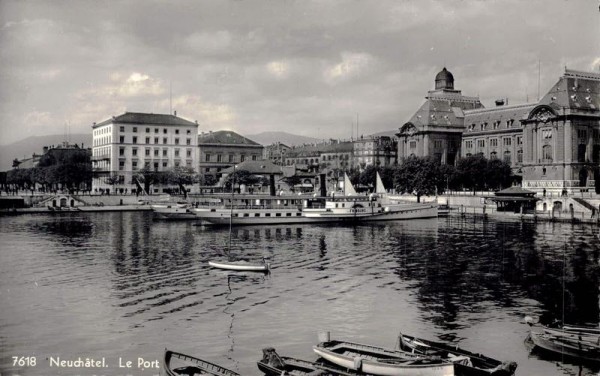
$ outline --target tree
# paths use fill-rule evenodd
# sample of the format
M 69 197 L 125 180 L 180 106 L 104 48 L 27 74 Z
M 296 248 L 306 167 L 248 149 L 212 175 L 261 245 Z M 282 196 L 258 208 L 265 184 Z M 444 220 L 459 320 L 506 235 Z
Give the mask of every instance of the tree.
M 150 186 L 157 183 L 162 182 L 163 174 L 150 168 L 150 166 L 146 165 L 140 170 L 138 172 L 134 177 L 134 180 L 140 189 L 139 184 L 144 184 L 143 190 L 148 194 L 150 193 Z
M 120 177 L 115 173 L 111 174 L 105 178 L 105 183 L 114 188 L 112 190 L 114 194 L 115 193 L 114 186 L 120 183 L 121 183 Z
M 459 159 L 457 164 L 456 171 L 459 183 L 464 188 L 471 189 L 474 194 L 476 190 L 482 190 L 485 185 L 486 171 L 488 166 L 487 159 L 480 154 L 479 154 Z
M 409 193 L 417 195 L 417 203 L 422 195 L 430 195 L 435 194 L 440 178 L 440 165 L 438 161 L 428 157 L 422 157 L 410 156 L 402 161 L 402 163 L 397 167 L 394 184 L 396 190 L 402 193 Z
M 231 190 L 232 184 L 234 180 L 236 184 L 239 188 L 242 184 L 247 186 L 256 184 L 261 180 L 246 170 L 235 170 L 234 172 L 228 175 L 224 183 L 224 185 L 227 190 Z
M 199 181 L 198 176 L 194 169 L 190 167 L 186 167 L 176 166 L 171 170 L 166 172 L 165 176 L 165 180 L 170 184 L 174 184 L 178 185 L 180 189 L 183 193 L 185 198 L 187 199 L 187 190 L 186 185 L 191 185 Z
M 289 186 L 292 192 L 294 191 L 294 187 L 299 184 L 301 184 L 302 180 L 299 176 L 295 175 L 293 175 L 284 178 L 285 183 Z
M 486 173 L 486 177 L 485 181 L 488 189 L 502 189 L 511 186 L 512 180 L 512 170 L 509 164 L 505 162 L 498 159 L 492 159 L 488 161 Z

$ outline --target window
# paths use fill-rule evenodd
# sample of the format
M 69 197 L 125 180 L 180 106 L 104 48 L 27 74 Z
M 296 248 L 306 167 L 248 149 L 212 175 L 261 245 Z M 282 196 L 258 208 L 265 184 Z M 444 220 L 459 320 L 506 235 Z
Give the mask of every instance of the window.
M 240 157 L 240 162 L 244 162 L 245 160 L 245 156 L 243 153 Z
M 519 146 L 523 145 L 522 136 L 517 136 L 516 141 L 517 141 L 517 145 Z
M 485 147 L 485 140 L 483 139 L 479 139 L 481 140 L 477 140 L 477 143 L 478 147 L 482 148 Z
M 124 170 L 125 162 L 126 161 L 119 161 L 119 170 Z
M 469 149 L 473 148 L 473 142 L 472 140 L 469 140 L 465 141 L 465 146 L 468 150 Z
M 205 171 L 206 172 L 210 172 L 210 168 L 206 168 Z
M 186 140 L 186 145 L 191 145 L 191 140 L 192 139 L 188 138 Z
M 186 132 L 186 134 L 189 134 L 187 135 L 191 134 L 191 130 L 188 129 Z
M 234 156 L 233 154 L 229 154 L 228 159 L 229 162 L 234 162 Z
M 179 129 L 176 129 L 175 132 L 175 134 L 179 134 Z
M 159 129 L 157 128 L 155 128 L 154 131 L 155 134 L 159 133 Z
M 156 149 L 154 151 L 154 156 L 157 157 L 159 156 L 159 151 L 160 150 Z
M 490 139 L 490 146 L 493 147 L 497 147 L 498 145 L 498 140 L 496 139 Z
M 163 149 L 162 152 L 163 157 L 167 157 L 167 149 Z
M 257 156 L 256 155 L 252 155 L 252 160 L 255 161 L 257 160 Z
M 410 149 L 416 149 L 417 144 L 416 141 L 410 141 L 409 145 Z
M 132 154 L 133 156 L 137 156 L 138 150 L 137 148 L 133 148 L 132 150 Z
M 505 146 L 511 146 L 512 142 L 512 139 L 510 138 L 505 138 L 503 139 L 504 145 Z
M 145 151 L 145 156 L 150 156 L 150 149 L 146 148 Z
M 124 132 L 125 131 L 125 127 L 124 126 L 120 126 L 120 132 Z
M 550 145 L 544 145 L 542 148 L 542 156 L 543 162 L 552 162 L 553 158 L 552 157 L 552 146 Z
M 167 144 L 167 139 L 165 136 L 163 139 L 163 144 Z
M 133 161 L 132 164 L 132 170 L 137 170 L 138 168 L 138 163 L 137 161 Z
M 175 138 L 175 139 L 174 142 L 175 140 L 175 145 L 179 145 L 179 138 Z
M 542 129 L 542 138 L 545 139 L 551 139 L 552 137 L 552 129 L 550 128 L 544 128 L 546 129 Z
M 163 162 L 162 165 L 163 167 L 167 167 L 167 162 Z
M 146 133 L 150 133 L 150 128 L 146 128 Z
M 518 150 L 517 153 L 517 161 L 520 165 L 523 161 L 523 150 Z
M 176 161 L 174 164 L 175 167 L 179 167 L 180 166 L 180 162 Z
M 180 151 L 179 149 L 175 149 L 175 154 L 174 152 L 175 157 L 179 157 L 180 155 Z
M 150 144 L 150 137 L 146 137 L 145 140 L 145 142 L 146 144 Z
M 154 139 L 154 144 L 158 144 L 159 143 L 159 139 L 160 138 L 156 137 Z
M 137 133 L 137 129 L 139 129 L 137 127 L 133 127 L 133 133 Z
M 217 162 L 222 162 L 222 156 L 221 154 L 217 154 Z
M 211 160 L 211 156 L 210 154 L 206 154 L 205 156 L 205 160 L 206 162 L 210 162 Z
M 491 152 L 490 155 L 490 159 L 497 159 L 497 152 L 493 151 L 495 152 Z
M 124 136 L 120 136 L 120 137 L 119 139 L 121 144 L 125 143 L 125 138 Z
M 439 149 L 443 148 L 442 147 L 442 140 L 434 140 L 434 148 Z
M 586 144 L 579 144 L 578 147 L 577 161 L 580 162 L 585 162 L 586 152 Z
M 156 162 L 154 164 L 154 170 L 157 171 L 159 166 L 159 164 L 160 163 Z
M 167 130 L 165 127 L 163 130 L 163 134 L 167 134 Z
M 120 156 L 124 156 L 125 152 L 125 148 L 120 148 L 119 150 L 119 154 Z

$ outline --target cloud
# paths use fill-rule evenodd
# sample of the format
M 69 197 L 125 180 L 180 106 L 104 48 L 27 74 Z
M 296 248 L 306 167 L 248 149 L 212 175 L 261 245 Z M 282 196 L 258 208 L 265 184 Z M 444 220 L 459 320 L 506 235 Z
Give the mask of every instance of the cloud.
M 219 55 L 231 53 L 232 42 L 232 34 L 228 31 L 222 30 L 215 32 L 196 32 L 188 36 L 183 43 L 186 48 L 203 55 Z
M 324 76 L 325 80 L 330 84 L 334 84 L 343 81 L 351 79 L 365 73 L 370 68 L 374 61 L 373 57 L 367 53 L 342 52 L 341 61 L 333 66 L 326 69 Z
M 50 112 L 40 111 L 34 110 L 34 111 L 27 113 L 24 118 L 24 123 L 30 126 L 35 128 L 46 127 L 53 125 L 52 122 L 52 115 Z
M 181 95 L 173 98 L 172 102 L 173 110 L 176 110 L 180 116 L 189 117 L 190 115 L 197 116 L 192 121 L 197 120 L 202 130 L 215 130 L 221 128 L 226 128 L 231 129 L 236 127 L 237 116 L 234 109 L 228 104 L 222 103 L 213 103 L 203 100 L 199 95 Z M 161 108 L 169 104 L 165 101 L 161 101 Z
M 270 74 L 276 78 L 281 79 L 283 79 L 289 77 L 290 71 L 290 65 L 288 62 L 284 61 L 272 61 L 267 64 L 267 69 Z

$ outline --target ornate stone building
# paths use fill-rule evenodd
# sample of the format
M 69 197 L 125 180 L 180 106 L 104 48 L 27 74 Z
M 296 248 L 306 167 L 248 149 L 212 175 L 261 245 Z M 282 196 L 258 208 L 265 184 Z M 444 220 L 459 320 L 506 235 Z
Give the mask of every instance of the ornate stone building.
M 463 157 L 480 154 L 489 159 L 500 158 L 509 163 L 517 175 L 522 175 L 523 188 L 539 192 L 570 193 L 600 189 L 600 74 L 568 70 L 539 102 L 507 106 L 503 100 L 496 101 L 496 107 L 484 108 L 477 98 L 462 96 L 459 91 L 453 89 L 453 75 L 444 68 L 436 77 L 436 90 L 430 91 L 426 102 L 409 121 L 400 128 L 398 151 L 400 159 L 410 155 L 435 157 L 443 163 L 454 164 L 457 156 Z
M 435 90 L 429 91 L 425 102 L 410 119 L 400 128 L 400 132 L 396 134 L 398 138 L 398 160 L 412 155 L 419 156 L 433 156 L 445 164 L 454 164 L 460 153 L 461 140 L 464 129 L 464 111 L 483 107 L 478 98 L 465 96 L 458 90 L 454 89 L 454 76 L 444 68 L 435 76 Z

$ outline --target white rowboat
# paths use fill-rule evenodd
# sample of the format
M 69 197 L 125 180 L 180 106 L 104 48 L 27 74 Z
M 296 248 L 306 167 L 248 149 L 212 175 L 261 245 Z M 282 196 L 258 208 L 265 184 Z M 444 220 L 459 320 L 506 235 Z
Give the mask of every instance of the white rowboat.
M 253 264 L 243 261 L 221 262 L 209 261 L 208 264 L 212 267 L 220 269 L 236 271 L 245 271 L 264 272 L 268 272 L 270 267 L 270 263 Z

